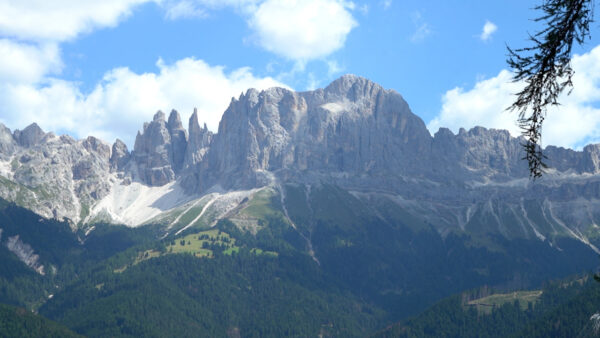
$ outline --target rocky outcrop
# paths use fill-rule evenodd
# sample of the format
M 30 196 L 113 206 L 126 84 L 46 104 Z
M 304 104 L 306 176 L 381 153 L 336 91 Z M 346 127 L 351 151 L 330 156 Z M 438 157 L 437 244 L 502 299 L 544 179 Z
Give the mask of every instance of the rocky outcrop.
M 129 161 L 131 157 L 129 152 L 125 143 L 118 138 L 113 145 L 112 148 L 110 160 L 110 167 L 111 171 L 121 171 L 125 170 L 125 167 Z
M 213 137 L 213 134 L 207 127 L 205 123 L 202 129 L 199 124 L 197 109 L 195 109 L 189 120 L 189 124 L 188 129 L 189 133 L 189 137 L 184 158 L 184 167 L 193 169 L 201 162 L 209 148 Z
M 177 111 L 173 110 L 170 115 L 168 122 L 166 122 L 164 113 L 160 111 L 155 114 L 152 122 L 145 124 L 142 133 L 138 133 L 135 142 L 134 150 L 132 153 L 132 157 L 137 166 L 136 167 L 138 178 L 143 182 L 152 186 L 160 186 L 174 180 L 183 167 L 184 160 L 187 144 L 187 134 L 181 123 L 180 117 Z
M 142 133 L 138 132 L 132 154 L 133 161 L 136 163 L 139 177 L 141 181 L 153 186 L 163 185 L 174 179 L 175 175 L 172 164 L 172 159 L 171 136 L 166 124 L 164 113 L 160 111 L 155 114 L 152 122 L 144 124 Z
M 14 253 L 21 261 L 41 275 L 45 275 L 45 271 L 44 266 L 40 263 L 39 259 L 39 255 L 36 254 L 31 246 L 21 241 L 18 235 L 7 238 L 6 246 L 8 250 Z
M 14 153 L 17 146 L 17 144 L 13 137 L 13 136 L 9 128 L 4 125 L 0 123 L 0 159 L 5 159 Z
M 32 124 L 26 127 L 23 131 L 15 130 L 13 136 L 16 141 L 20 145 L 24 147 L 30 147 L 35 145 L 39 143 L 46 135 L 40 127 L 36 123 L 32 123 Z
M 587 145 L 583 150 L 583 156 L 580 167 L 580 171 L 585 172 L 591 173 L 595 174 L 600 173 L 600 144 L 594 144 L 592 145 Z
M 250 89 L 237 100 L 233 100 L 225 112 L 210 148 L 204 178 L 206 186 L 217 183 L 227 186 L 253 186 L 263 184 L 270 178 L 263 173 L 282 170 L 291 171 L 309 171 L 383 175 L 387 173 L 419 173 L 427 159 L 421 156 L 430 150 L 431 138 L 422 120 L 410 112 L 408 105 L 397 92 L 384 89 L 380 86 L 363 78 L 347 75 L 337 80 L 326 88 L 311 92 L 297 93 L 281 88 L 274 88 L 261 92 Z
M 171 140 L 172 164 L 173 171 L 177 174 L 182 170 L 184 163 L 184 159 L 188 142 L 187 137 L 187 132 L 184 128 L 181 121 L 178 111 L 172 110 L 169 117 L 168 121 L 167 126 Z
M 9 146 L 0 148 L 0 167 L 8 171 L 0 170 L 1 179 L 9 180 L 0 185 L 0 197 L 11 201 L 15 201 L 43 216 L 61 219 L 68 219 L 75 223 L 82 221 L 82 210 L 107 194 L 110 189 L 109 165 L 110 147 L 99 139 L 91 137 L 78 141 L 66 135 L 58 137 L 51 133 L 45 133 L 35 124 L 20 132 L 15 132 L 15 143 L 8 142 Z

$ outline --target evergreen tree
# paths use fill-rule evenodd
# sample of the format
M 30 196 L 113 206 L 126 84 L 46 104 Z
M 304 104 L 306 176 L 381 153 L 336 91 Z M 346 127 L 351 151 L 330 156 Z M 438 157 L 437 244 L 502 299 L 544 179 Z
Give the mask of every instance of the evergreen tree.
M 559 105 L 558 96 L 568 87 L 572 88 L 572 79 L 574 72 L 571 66 L 571 57 L 573 41 L 582 44 L 589 35 L 589 25 L 593 18 L 593 0 L 544 0 L 543 4 L 535 8 L 544 14 L 535 20 L 547 22 L 547 27 L 529 38 L 533 45 L 529 47 L 514 50 L 508 47 L 509 57 L 507 61 L 515 74 L 513 78 L 515 82 L 524 81 L 526 85 L 524 89 L 517 93 L 517 98 L 508 109 L 519 113 L 518 123 L 526 140 L 523 146 L 526 153 L 524 158 L 528 161 L 531 178 L 540 178 L 545 165 L 541 147 L 542 127 L 548 107 Z

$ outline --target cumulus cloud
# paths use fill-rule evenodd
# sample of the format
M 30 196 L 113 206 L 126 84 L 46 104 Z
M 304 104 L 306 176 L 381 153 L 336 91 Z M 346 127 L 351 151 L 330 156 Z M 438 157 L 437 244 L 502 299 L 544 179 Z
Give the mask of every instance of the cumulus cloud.
M 575 55 L 572 60 L 572 65 L 576 73 L 573 79 L 574 87 L 571 95 L 563 94 L 560 98 L 561 106 L 550 108 L 543 126 L 543 145 L 554 145 L 579 149 L 587 143 L 595 143 L 600 142 L 600 109 L 598 105 L 600 98 L 600 45 L 589 52 L 582 55 Z M 438 116 L 431 120 L 428 125 L 430 132 L 434 133 L 441 127 L 447 127 L 456 133 L 460 127 L 470 128 L 478 125 L 484 127 L 509 130 L 513 136 L 521 135 L 516 123 L 517 114 L 504 111 L 514 100 L 514 94 L 524 85 L 511 82 L 512 73 L 503 69 L 498 75 L 492 78 L 479 81 L 473 88 L 468 90 L 458 87 L 446 92 L 442 99 L 442 108 Z
M 60 51 L 56 44 L 50 43 L 39 45 L 16 42 L 8 39 L 0 39 L 0 83 L 30 83 L 40 81 L 46 74 L 59 72 L 63 67 L 60 55 Z
M 513 97 L 512 93 L 518 92 L 519 85 L 511 82 L 511 74 L 508 70 L 503 70 L 495 77 L 480 81 L 473 88 L 469 90 L 459 87 L 450 90 L 445 93 L 442 98 L 442 108 L 440 114 L 429 122 L 428 128 L 433 134 L 441 127 L 445 127 L 449 128 L 456 133 L 461 127 L 470 128 L 478 125 L 500 129 L 505 129 L 510 131 L 512 135 L 519 135 L 519 130 L 515 122 L 516 115 L 505 111 L 505 108 L 509 106 Z
M 110 142 L 119 136 L 131 147 L 137 130 L 159 109 L 167 113 L 173 108 L 178 109 L 185 124 L 194 107 L 198 108 L 200 121 L 207 123 L 209 128 L 216 131 L 218 127 L 218 123 L 231 98 L 252 87 L 260 89 L 284 85 L 269 77 L 264 78 L 256 77 L 249 68 L 241 68 L 228 72 L 221 66 L 211 66 L 201 60 L 186 58 L 169 65 L 160 60 L 157 62 L 158 72 L 137 74 L 126 68 L 116 68 L 106 73 L 103 79 L 90 94 L 83 94 L 75 83 L 61 80 L 50 80 L 44 87 L 28 84 L 0 84 L 0 121 L 11 128 L 22 128 L 35 121 L 44 129 L 59 132 L 65 132 L 78 138 L 93 135 Z
M 232 8 L 239 12 L 240 14 L 245 15 L 256 10 L 258 3 L 263 0 L 153 0 L 164 9 L 166 18 L 173 20 L 181 18 L 189 18 L 196 17 L 203 18 L 209 16 L 209 12 L 212 10 L 217 10 L 225 8 Z
M 131 14 L 132 8 L 138 5 L 152 0 L 54 0 L 50 1 L 30 0 L 21 0 L 17 1 L 0 1 L 0 35 L 17 38 L 22 40 L 41 41 L 63 41 L 72 39 L 81 33 L 90 31 L 96 28 L 115 26 L 121 19 Z
M 480 39 L 483 41 L 488 41 L 497 30 L 497 26 L 493 23 L 489 21 L 486 21 L 482 29 L 482 31 L 480 35 Z
M 344 44 L 347 36 L 357 24 L 350 11 L 355 8 L 354 3 L 337 0 L 265 0 L 251 14 L 248 22 L 250 27 L 254 32 L 256 42 L 265 49 L 276 54 L 292 60 L 301 60 L 305 61 L 326 56 L 341 48 Z
M 171 4 L 165 7 L 166 11 L 166 17 L 171 20 L 175 20 L 181 18 L 196 18 L 194 17 L 202 18 L 207 16 L 207 12 L 203 8 L 198 6 L 192 1 L 184 0 L 186 1 L 180 1 Z
M 157 0 L 166 11 L 167 18 L 173 19 L 196 16 L 200 17 L 207 16 L 209 11 L 227 8 L 232 8 L 247 20 L 248 25 L 253 33 L 251 40 L 264 49 L 287 59 L 299 62 L 304 62 L 324 57 L 340 49 L 344 45 L 347 35 L 358 25 L 353 16 L 352 11 L 368 12 L 368 5 L 356 6 L 352 1 L 338 0 Z

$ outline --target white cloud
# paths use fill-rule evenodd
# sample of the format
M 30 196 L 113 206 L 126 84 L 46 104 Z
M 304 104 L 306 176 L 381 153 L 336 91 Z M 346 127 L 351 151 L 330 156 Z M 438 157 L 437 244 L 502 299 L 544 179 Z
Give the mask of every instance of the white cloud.
M 482 31 L 480 35 L 480 39 L 483 41 L 487 41 L 492 38 L 492 34 L 496 32 L 498 27 L 493 23 L 489 21 L 486 21 L 482 29 Z
M 351 11 L 357 11 L 367 15 L 369 7 L 365 4 L 359 7 L 351 1 L 341 0 L 155 0 L 164 8 L 167 18 L 172 19 L 195 17 L 207 17 L 211 11 L 226 8 L 233 8 L 240 16 L 244 17 L 253 34 L 249 40 L 268 51 L 295 62 L 306 62 L 327 56 L 343 47 L 347 36 L 357 25 Z
M 283 85 L 270 77 L 262 78 L 254 76 L 249 68 L 240 68 L 227 73 L 222 66 L 211 66 L 200 60 L 187 58 L 170 65 L 164 64 L 160 59 L 157 63 L 159 72 L 137 74 L 126 68 L 118 68 L 106 73 L 101 83 L 89 94 L 83 94 L 75 83 L 59 80 L 51 80 L 46 86 L 40 87 L 28 84 L 0 84 L 0 121 L 12 128 L 22 128 L 35 121 L 46 130 L 65 132 L 75 137 L 96 136 L 109 142 L 119 137 L 131 146 L 137 131 L 145 121 L 150 121 L 153 115 L 159 108 L 168 114 L 172 108 L 178 109 L 187 128 L 187 121 L 194 107 L 198 108 L 200 121 L 207 123 L 210 129 L 216 131 L 222 114 L 233 97 L 252 87 L 260 89 Z
M 175 20 L 181 18 L 195 18 L 193 17 L 203 18 L 207 16 L 207 12 L 201 7 L 199 7 L 192 1 L 185 0 L 177 2 L 165 7 L 166 11 L 166 17 L 171 20 Z
M 410 38 L 411 42 L 415 43 L 419 42 L 423 40 L 432 33 L 431 29 L 428 23 L 424 21 L 420 12 L 417 11 L 412 13 L 411 17 L 416 30 Z
M 55 44 L 51 43 L 40 45 L 35 45 L 17 42 L 7 39 L 0 39 L 0 83 L 30 83 L 40 81 L 46 74 L 59 72 L 63 66 L 61 61 L 59 48 Z
M 384 9 L 386 10 L 390 8 L 392 4 L 392 0 L 383 0 L 381 3 Z
M 466 91 L 462 88 L 458 87 L 448 91 L 443 95 L 442 102 L 442 109 L 439 115 L 430 121 L 428 125 L 430 132 L 434 133 L 441 127 L 446 127 L 457 133 L 460 127 L 471 128 L 478 125 L 500 129 L 506 129 L 510 131 L 512 135 L 519 135 L 519 129 L 515 123 L 516 115 L 505 111 L 513 98 L 512 93 L 516 92 L 519 88 L 517 84 L 511 82 L 511 72 L 503 70 L 495 77 L 478 82 L 471 90 Z
M 7 1 L 0 1 L 0 35 L 18 38 L 22 40 L 45 41 L 63 41 L 72 39 L 81 33 L 88 32 L 96 28 L 115 26 L 121 19 L 131 14 L 132 7 L 152 0 L 104 0 L 100 1 L 92 0 L 29 0 Z
M 344 71 L 344 67 L 339 65 L 337 61 L 333 60 L 329 60 L 331 61 L 327 61 L 328 75 L 330 78 Z
M 203 18 L 209 16 L 209 12 L 212 10 L 217 10 L 230 7 L 240 12 L 240 14 L 246 15 L 256 10 L 258 3 L 263 0 L 155 0 L 165 11 L 165 15 L 168 19 L 172 19 L 198 17 Z
M 353 3 L 336 0 L 266 0 L 260 4 L 256 10 L 252 13 L 248 22 L 250 27 L 254 31 L 256 42 L 265 49 L 276 54 L 292 60 L 301 60 L 305 61 L 320 58 L 328 55 L 343 47 L 347 36 L 357 24 L 350 11 L 355 7 Z
M 587 53 L 582 55 L 575 55 L 572 60 L 572 65 L 576 73 L 573 79 L 574 87 L 572 95 L 563 94 L 560 99 L 561 105 L 549 109 L 543 128 L 543 145 L 554 145 L 579 149 L 587 143 L 595 143 L 600 142 L 600 109 L 598 104 L 600 100 L 600 45 Z M 456 133 L 460 127 L 471 128 L 478 125 L 483 127 L 509 130 L 514 137 L 520 135 L 520 131 L 516 124 L 516 113 L 504 111 L 512 104 L 515 98 L 514 94 L 521 88 L 522 84 L 511 83 L 511 73 L 503 69 L 498 75 L 492 78 L 480 81 L 470 90 L 457 87 L 445 93 L 442 99 L 443 103 L 441 113 L 428 123 L 428 128 L 433 134 L 441 127 L 447 127 Z

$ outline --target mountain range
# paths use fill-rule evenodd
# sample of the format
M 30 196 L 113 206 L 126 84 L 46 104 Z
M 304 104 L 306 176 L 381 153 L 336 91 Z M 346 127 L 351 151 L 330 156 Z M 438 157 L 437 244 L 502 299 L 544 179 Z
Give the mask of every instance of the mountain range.
M 45 132 L 35 123 L 22 130 L 12 131 L 0 124 L 0 196 L 47 217 L 70 220 L 73 227 L 89 227 L 99 220 L 136 226 L 151 223 L 164 223 L 169 228 L 194 225 L 174 221 L 192 206 L 206 205 L 199 211 L 212 216 L 204 222 L 212 223 L 229 213 L 243 200 L 261 189 L 271 189 L 285 199 L 284 185 L 294 184 L 306 187 L 331 184 L 350 192 L 356 198 L 370 204 L 391 203 L 432 225 L 443 235 L 453 231 L 497 233 L 505 237 L 548 239 L 550 244 L 558 235 L 574 238 L 600 253 L 591 240 L 599 235 L 600 204 L 597 199 L 600 182 L 600 145 L 589 145 L 578 151 L 550 146 L 545 149 L 550 167 L 541 180 L 531 181 L 522 156 L 521 140 L 510 136 L 507 131 L 477 127 L 454 134 L 443 127 L 432 137 L 419 117 L 413 114 L 401 95 L 360 77 L 346 74 L 322 90 L 295 92 L 281 88 L 272 88 L 261 92 L 251 89 L 232 101 L 224 114 L 216 134 L 199 125 L 197 111 L 191 117 L 186 131 L 177 112 L 172 110 L 167 120 L 160 110 L 137 134 L 133 151 L 117 138 L 112 147 L 93 136 L 80 140 Z
M 184 335 L 196 332 L 198 324 L 218 336 L 231 332 L 313 335 L 363 335 L 419 312 L 446 296 L 488 284 L 505 291 L 542 286 L 543 282 L 596 268 L 600 242 L 600 145 L 589 145 L 578 151 L 550 146 L 545 149 L 549 166 L 541 179 L 531 181 L 520 140 L 505 131 L 478 127 L 453 133 L 443 127 L 432 136 L 399 93 L 357 76 L 345 75 L 324 88 L 301 93 L 275 87 L 264 91 L 249 90 L 230 102 L 215 134 L 200 124 L 196 110 L 185 128 L 176 110 L 167 115 L 160 111 L 138 132 L 132 151 L 119 139 L 112 146 L 92 136 L 80 140 L 43 131 L 36 123 L 15 132 L 0 124 L 0 254 L 10 263 L 0 270 L 0 301 L 33 309 L 81 334 L 95 336 L 166 334 L 175 326 Z M 260 313 L 255 310 L 257 299 L 261 299 Z M 168 306 L 172 315 L 159 311 Z

